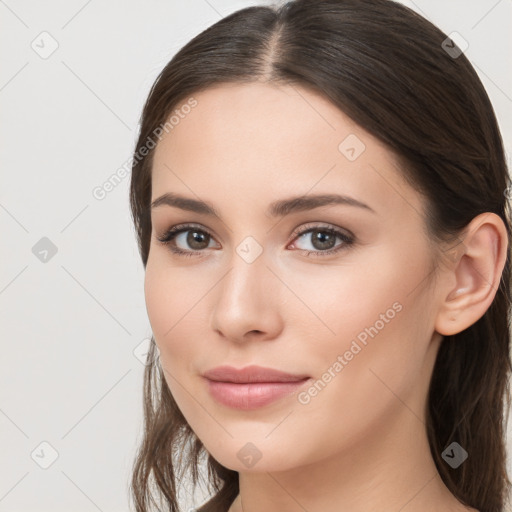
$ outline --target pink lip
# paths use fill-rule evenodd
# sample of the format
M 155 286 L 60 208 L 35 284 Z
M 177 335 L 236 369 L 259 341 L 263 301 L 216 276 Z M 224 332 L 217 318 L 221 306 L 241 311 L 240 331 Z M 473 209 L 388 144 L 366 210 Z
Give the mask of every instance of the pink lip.
M 202 374 L 207 380 L 209 391 L 213 398 L 224 405 L 234 408 L 248 410 L 264 406 L 282 397 L 293 393 L 307 381 L 310 377 L 306 375 L 295 375 L 269 368 L 252 365 L 239 370 L 235 368 L 227 366 L 216 367 Z

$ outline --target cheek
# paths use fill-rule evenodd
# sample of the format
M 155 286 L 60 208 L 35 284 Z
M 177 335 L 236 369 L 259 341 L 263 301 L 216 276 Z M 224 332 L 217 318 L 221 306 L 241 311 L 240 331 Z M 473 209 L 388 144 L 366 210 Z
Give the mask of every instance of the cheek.
M 161 363 L 170 371 L 183 375 L 194 370 L 191 366 L 197 354 L 203 351 L 202 343 L 206 343 L 205 330 L 205 324 L 207 299 L 205 295 L 212 286 L 211 280 L 205 279 L 192 267 L 185 269 L 172 267 L 164 254 L 160 259 L 156 256 L 147 263 L 144 282 L 144 290 L 147 313 L 156 344 L 160 351 Z
M 144 292 L 147 312 L 154 336 L 158 342 L 161 337 L 164 326 L 169 320 L 169 313 L 172 309 L 171 294 L 165 292 L 168 288 L 169 282 L 168 273 L 164 272 L 162 267 L 151 255 L 147 263 L 144 281 Z M 170 323 L 167 328 L 171 325 Z
M 429 326 L 428 294 L 418 284 L 427 271 L 426 263 L 415 259 L 414 268 L 407 268 L 406 258 L 395 253 L 375 260 L 380 263 L 374 273 L 370 265 L 340 270 L 339 274 L 332 273 L 332 278 L 320 280 L 323 289 L 311 287 L 312 280 L 307 280 L 301 292 L 318 318 L 310 313 L 297 323 L 301 326 L 303 343 L 306 336 L 311 339 L 307 359 L 316 372 L 315 377 L 321 380 L 318 395 L 330 396 L 334 400 L 337 395 L 342 402 L 358 410 L 370 403 L 384 403 L 396 393 L 401 396 L 408 393 L 412 384 L 420 377 L 430 339 Z
M 144 283 L 144 291 L 147 313 L 155 341 L 160 351 L 162 364 L 168 362 L 170 353 L 175 354 L 185 344 L 177 342 L 184 335 L 188 317 L 187 313 L 195 302 L 187 297 L 186 289 L 194 289 L 190 282 L 187 287 L 180 279 L 180 273 L 173 270 L 169 265 L 158 261 L 156 256 L 153 260 L 149 259 L 146 268 Z M 188 314 L 194 313 L 191 310 Z
M 403 301 L 404 294 L 402 288 L 406 285 L 403 275 L 398 279 L 399 263 L 389 255 L 381 254 L 369 261 L 353 264 L 325 267 L 311 268 L 307 274 L 293 269 L 282 273 L 282 279 L 294 293 L 285 290 L 284 294 L 290 297 L 287 301 L 287 308 L 283 313 L 285 321 L 291 326 L 301 325 L 301 340 L 304 335 L 315 337 L 317 341 L 315 349 L 336 349 L 341 348 L 354 337 L 361 333 L 378 322 L 379 331 L 385 326 L 387 330 L 388 323 L 382 325 L 381 314 L 385 315 L 385 322 L 395 318 L 397 305 L 393 309 L 393 304 Z M 375 263 L 379 262 L 377 270 Z
M 166 383 L 181 411 L 187 413 L 188 409 L 187 395 L 182 396 L 182 386 L 186 384 L 190 370 L 189 366 L 192 359 L 190 352 L 193 348 L 190 343 L 183 342 L 190 333 L 189 319 L 194 314 L 189 302 L 193 304 L 198 301 L 189 301 L 184 293 L 181 292 L 183 284 L 179 281 L 179 273 L 174 271 L 167 265 L 160 265 L 154 260 L 148 260 L 144 282 L 144 290 L 147 312 L 153 335 L 160 354 L 160 363 Z
M 170 264 L 166 256 L 160 248 L 152 254 L 148 260 L 145 273 L 144 284 L 144 292 L 147 312 L 152 329 L 156 338 L 163 342 L 168 338 L 172 339 L 176 330 L 187 320 L 188 312 L 197 303 L 200 292 L 196 282 L 190 274 L 175 268 Z

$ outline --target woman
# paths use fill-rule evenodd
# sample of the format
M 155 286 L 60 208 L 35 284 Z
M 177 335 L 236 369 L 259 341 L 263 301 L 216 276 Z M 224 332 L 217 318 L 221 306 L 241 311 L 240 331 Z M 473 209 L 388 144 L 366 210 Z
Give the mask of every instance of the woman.
M 415 12 L 390 0 L 297 0 L 278 7 L 251 7 L 233 13 L 195 37 L 173 57 L 156 81 L 144 106 L 132 173 L 130 201 L 145 273 L 145 297 L 154 338 L 145 375 L 145 435 L 134 466 L 132 490 L 137 512 L 150 511 L 154 491 L 167 510 L 178 511 L 178 487 L 188 474 L 197 484 L 201 461 L 206 458 L 212 497 L 199 510 L 237 512 L 375 510 L 503 512 L 510 483 L 506 472 L 505 425 L 509 402 L 510 217 L 507 202 L 509 181 L 502 142 L 494 112 L 480 80 L 456 42 Z

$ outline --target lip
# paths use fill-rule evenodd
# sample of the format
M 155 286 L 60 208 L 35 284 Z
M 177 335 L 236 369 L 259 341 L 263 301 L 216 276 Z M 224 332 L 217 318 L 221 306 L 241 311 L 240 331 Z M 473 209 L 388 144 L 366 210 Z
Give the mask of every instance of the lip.
M 207 382 L 210 395 L 218 402 L 229 407 L 244 410 L 256 409 L 269 404 L 283 397 L 292 395 L 309 380 L 310 376 L 302 374 L 300 375 L 287 373 L 279 370 L 253 365 L 240 369 L 228 366 L 222 366 L 206 371 L 203 375 Z
M 263 367 L 255 365 L 251 365 L 240 369 L 229 366 L 222 366 L 216 367 L 203 373 L 203 376 L 208 379 L 214 381 L 238 383 L 273 383 L 296 382 L 310 377 L 304 374 L 292 374 L 271 368 Z

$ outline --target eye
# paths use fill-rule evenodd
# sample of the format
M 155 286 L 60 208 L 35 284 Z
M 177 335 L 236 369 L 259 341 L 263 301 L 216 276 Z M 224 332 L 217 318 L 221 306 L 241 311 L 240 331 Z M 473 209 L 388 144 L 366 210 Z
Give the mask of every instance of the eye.
M 306 229 L 296 230 L 293 234 L 293 240 L 300 239 L 299 242 L 304 242 L 309 238 L 314 250 L 312 250 L 302 247 L 297 248 L 306 252 L 306 256 L 322 257 L 336 253 L 347 248 L 354 243 L 354 237 L 336 228 L 328 226 L 315 225 Z M 157 238 L 162 244 L 169 245 L 170 251 L 181 256 L 201 256 L 201 252 L 210 247 L 213 238 L 209 232 L 199 226 L 189 224 L 175 225 L 165 232 L 162 236 Z M 178 247 L 178 243 L 192 248 L 190 249 Z M 340 239 L 341 243 L 336 246 L 336 239 Z M 291 245 L 297 246 L 297 241 Z
M 158 237 L 159 241 L 164 244 L 169 245 L 171 252 L 185 256 L 197 256 L 198 252 L 208 248 L 208 243 L 207 243 L 205 247 L 205 243 L 213 239 L 209 233 L 210 232 L 190 224 L 172 226 L 162 237 Z M 175 245 L 178 243 L 185 244 L 189 244 L 192 250 L 181 249 Z
M 319 250 L 312 250 L 302 247 L 297 247 L 306 251 L 306 256 L 312 255 L 315 257 L 322 257 L 334 254 L 351 246 L 354 242 L 354 237 L 345 232 L 333 227 L 316 225 L 307 229 L 303 229 L 293 234 L 302 242 L 309 239 L 313 249 Z M 342 242 L 336 246 L 336 239 L 340 239 Z M 294 242 L 295 247 L 298 242 Z

